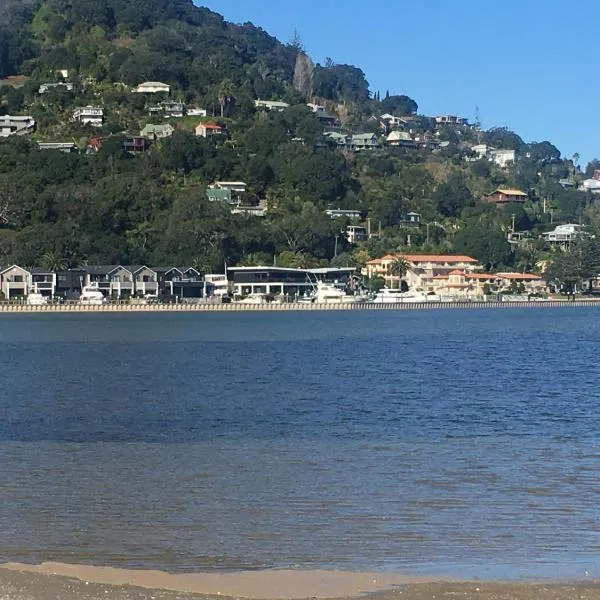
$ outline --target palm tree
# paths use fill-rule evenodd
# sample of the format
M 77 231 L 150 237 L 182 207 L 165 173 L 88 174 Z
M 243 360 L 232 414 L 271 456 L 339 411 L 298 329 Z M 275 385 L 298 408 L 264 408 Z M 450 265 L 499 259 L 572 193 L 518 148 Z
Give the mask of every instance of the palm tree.
M 388 275 L 398 277 L 398 289 L 400 289 L 402 280 L 404 276 L 409 272 L 410 266 L 408 262 L 405 258 L 401 257 L 397 257 L 394 262 L 389 265 L 388 270 Z
M 40 260 L 40 265 L 44 268 L 53 271 L 53 272 L 62 271 L 66 269 L 68 265 L 67 261 L 56 251 L 49 251 L 42 256 Z
M 225 117 L 224 116 L 224 110 L 226 105 L 232 100 L 233 94 L 233 82 L 229 79 L 225 79 L 220 83 L 219 88 L 217 93 L 220 107 L 221 118 Z

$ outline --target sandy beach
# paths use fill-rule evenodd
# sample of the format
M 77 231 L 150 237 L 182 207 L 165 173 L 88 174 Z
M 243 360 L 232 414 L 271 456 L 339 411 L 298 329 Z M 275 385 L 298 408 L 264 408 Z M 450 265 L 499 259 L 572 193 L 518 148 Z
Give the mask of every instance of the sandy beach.
M 142 571 L 51 563 L 36 565 L 6 564 L 0 566 L 0 600 L 97 600 L 101 598 L 115 600 L 187 600 L 227 598 L 247 598 L 259 600 L 315 598 L 344 599 L 367 597 L 377 600 L 438 600 L 444 598 L 450 600 L 532 600 L 542 599 L 563 600 L 600 600 L 600 582 L 592 581 L 569 583 L 529 583 L 428 581 L 401 575 L 328 571 L 265 571 L 230 573 L 204 573 L 176 575 L 158 571 Z

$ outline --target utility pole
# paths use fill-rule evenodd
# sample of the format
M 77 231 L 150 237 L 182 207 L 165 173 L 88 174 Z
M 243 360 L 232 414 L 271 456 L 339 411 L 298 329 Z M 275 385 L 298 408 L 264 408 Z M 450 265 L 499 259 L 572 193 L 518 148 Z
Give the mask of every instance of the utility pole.
M 334 255 L 334 257 L 337 257 L 338 241 L 339 234 L 336 234 L 335 237 Z
M 513 213 L 511 216 L 512 218 L 512 224 L 511 229 L 513 236 L 515 232 L 515 228 L 516 214 Z

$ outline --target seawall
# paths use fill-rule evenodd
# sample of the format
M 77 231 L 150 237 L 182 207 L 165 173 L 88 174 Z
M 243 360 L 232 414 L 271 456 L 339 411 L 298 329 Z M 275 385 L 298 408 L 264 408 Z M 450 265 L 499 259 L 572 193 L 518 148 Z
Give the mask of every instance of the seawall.
M 58 304 L 44 305 L 0 304 L 0 313 L 115 313 L 150 312 L 154 313 L 169 312 L 270 312 L 293 311 L 357 311 L 408 310 L 466 309 L 551 308 L 563 308 L 600 307 L 600 301 L 590 300 L 567 301 L 563 300 L 549 300 L 551 301 L 517 302 L 482 301 L 460 302 L 392 303 L 388 304 L 372 303 L 323 303 L 319 304 L 299 303 L 278 303 L 256 304 L 231 303 L 227 304 L 206 303 L 190 304 L 154 304 L 132 303 L 98 305 Z

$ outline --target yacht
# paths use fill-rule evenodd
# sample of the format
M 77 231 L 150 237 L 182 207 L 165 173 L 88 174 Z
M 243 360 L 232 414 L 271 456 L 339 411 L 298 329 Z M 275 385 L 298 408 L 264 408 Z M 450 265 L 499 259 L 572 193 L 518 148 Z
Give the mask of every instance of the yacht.
M 27 297 L 26 301 L 27 305 L 34 306 L 46 305 L 48 302 L 48 298 L 37 292 L 31 292 Z
M 319 304 L 346 303 L 366 302 L 367 298 L 361 295 L 349 295 L 342 289 L 333 284 L 320 281 L 317 281 L 316 288 L 314 295 L 312 297 L 312 301 Z
M 80 304 L 85 305 L 102 305 L 106 303 L 106 299 L 96 284 L 93 283 L 83 287 L 82 292 L 79 299 Z
M 376 295 L 372 302 L 377 303 L 387 304 L 402 303 L 415 303 L 436 302 L 440 302 L 441 298 L 436 295 L 428 295 L 421 292 L 411 291 L 403 291 L 399 289 L 382 288 Z
M 267 302 L 264 294 L 256 293 L 251 293 L 237 302 L 240 304 L 248 304 L 257 305 L 266 304 Z

